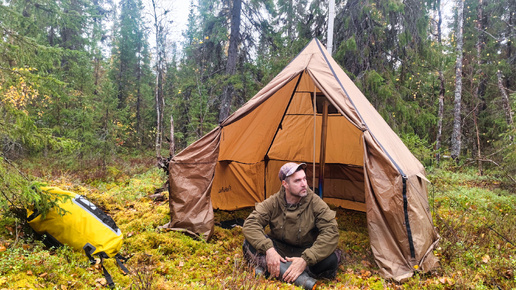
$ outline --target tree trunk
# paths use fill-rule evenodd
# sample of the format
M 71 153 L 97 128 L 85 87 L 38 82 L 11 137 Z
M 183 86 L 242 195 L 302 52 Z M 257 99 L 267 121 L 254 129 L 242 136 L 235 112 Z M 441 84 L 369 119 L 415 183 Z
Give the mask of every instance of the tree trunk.
M 164 49 L 165 40 L 164 29 L 159 20 L 156 8 L 156 4 L 155 0 L 152 0 L 153 9 L 154 23 L 156 38 L 156 77 L 155 92 L 156 112 L 157 116 L 156 129 L 156 140 L 155 144 L 156 152 L 156 156 L 159 162 L 161 158 L 162 131 L 163 133 L 163 109 L 164 105 L 163 90 L 163 75 Z
M 143 51 L 142 46 L 142 42 L 143 38 L 140 33 L 140 40 L 138 41 L 137 48 L 138 54 L 136 71 L 137 83 L 137 88 L 136 111 L 136 135 L 140 142 L 140 147 L 143 143 L 143 136 L 141 128 L 141 104 L 142 100 L 141 89 L 142 65 L 142 61 L 141 58 Z
M 456 52 L 457 55 L 456 60 L 456 66 L 455 70 L 456 74 L 455 84 L 454 105 L 454 110 L 453 129 L 451 139 L 451 157 L 456 161 L 458 161 L 460 155 L 461 147 L 461 116 L 462 76 L 463 46 L 463 37 L 464 7 L 464 3 L 462 0 L 458 0 L 457 28 L 456 35 L 456 39 L 457 43 Z
M 125 69 L 124 61 L 120 61 L 117 81 L 118 91 L 117 95 L 118 101 L 117 108 L 122 110 L 125 106 L 125 92 L 123 84 L 123 77 Z
M 484 86 L 485 80 L 482 68 L 482 51 L 484 47 L 485 40 L 485 36 L 482 32 L 484 29 L 483 4 L 483 0 L 479 0 L 479 4 L 477 8 L 477 18 L 476 27 L 479 33 L 476 46 L 477 54 L 477 70 L 473 77 L 478 79 L 478 82 L 476 86 L 473 91 L 473 98 L 475 105 L 473 112 L 473 119 L 475 128 L 476 136 L 478 171 L 480 176 L 484 175 L 483 174 L 482 155 L 480 139 L 480 132 L 478 124 L 479 109 L 481 106 L 481 95 L 483 95 L 484 90 Z
M 293 23 L 295 18 L 294 13 L 294 1 L 292 0 L 287 0 L 287 6 L 288 4 L 287 13 L 287 38 L 292 41 L 296 40 L 295 39 L 294 34 L 294 28 L 295 28 Z
M 443 74 L 441 66 L 439 69 L 439 76 L 440 86 L 439 97 L 438 120 L 437 132 L 435 149 L 437 153 L 436 154 L 436 159 L 438 165 L 440 161 L 440 154 L 442 131 L 442 127 L 444 112 L 445 83 L 444 75 Z M 439 45 L 442 45 L 442 28 L 441 30 L 442 20 L 441 1 L 439 0 L 437 2 L 438 16 L 437 33 L 437 37 Z
M 510 12 L 512 13 L 509 13 L 509 18 L 507 24 L 507 34 L 505 34 L 509 36 L 512 35 L 513 31 L 512 27 L 514 26 L 514 12 Z M 507 37 L 507 54 L 506 59 L 508 59 L 508 60 L 512 58 L 512 39 L 511 37 Z
M 503 77 L 502 72 L 498 70 L 497 74 L 498 82 L 498 86 L 502 96 L 502 99 L 503 109 L 505 113 L 506 119 L 507 124 L 509 128 L 513 128 L 513 113 L 511 109 L 510 104 L 509 98 L 504 86 L 503 85 Z
M 100 74 L 101 64 L 100 57 L 98 53 L 96 53 L 94 57 L 94 87 L 93 95 L 98 96 L 98 89 L 100 81 Z
M 171 161 L 175 154 L 175 149 L 174 132 L 174 123 L 173 116 L 171 116 L 170 121 L 170 141 L 169 150 L 170 159 Z
M 99 87 L 101 75 L 101 60 L 102 56 L 101 49 L 96 44 L 93 50 L 94 56 L 93 60 L 94 62 L 94 89 L 93 94 L 98 97 L 99 91 Z M 103 31 L 102 26 L 102 18 L 95 15 L 92 20 L 93 24 L 93 31 L 90 38 L 99 40 Z M 98 0 L 93 0 L 92 2 L 94 7 L 97 9 L 101 9 L 100 4 L 99 6 Z
M 241 12 L 241 0 L 233 0 L 232 14 L 231 19 L 231 31 L 229 43 L 227 64 L 226 69 L 226 74 L 228 78 L 228 83 L 224 89 L 220 107 L 219 118 L 219 123 L 229 116 L 232 101 L 233 87 L 232 81 L 229 79 L 234 75 L 236 71 L 236 67 L 238 52 L 238 46 L 240 42 L 240 34 Z
M 444 108 L 445 86 L 445 82 L 442 70 L 440 68 L 439 72 L 440 88 L 439 98 L 438 119 L 437 135 L 436 140 L 436 160 L 439 165 L 440 159 L 440 153 L 439 151 L 441 147 L 442 127 L 444 112 Z
M 333 49 L 333 36 L 335 12 L 335 0 L 329 0 L 329 9 L 328 18 L 329 16 L 328 22 L 327 41 L 327 49 L 330 55 L 332 55 Z
M 480 140 L 480 136 L 478 124 L 478 119 L 476 113 L 476 111 L 479 109 L 477 108 L 476 107 L 473 113 L 473 119 L 475 128 L 477 145 L 477 155 L 478 169 L 478 173 L 481 177 L 483 174 L 483 169 L 482 158 Z

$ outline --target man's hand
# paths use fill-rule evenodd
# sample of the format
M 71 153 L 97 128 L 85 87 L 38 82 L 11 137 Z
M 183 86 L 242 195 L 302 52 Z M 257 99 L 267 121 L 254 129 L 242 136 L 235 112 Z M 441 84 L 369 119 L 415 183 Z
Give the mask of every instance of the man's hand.
M 279 277 L 280 273 L 280 262 L 286 262 L 286 260 L 280 256 L 273 246 L 272 248 L 271 248 L 266 251 L 266 259 L 267 263 L 268 271 L 272 277 Z
M 290 262 L 292 262 L 288 269 L 285 272 L 282 278 L 286 282 L 287 282 L 291 283 L 295 281 L 306 268 L 307 264 L 305 260 L 303 258 L 297 257 L 287 257 L 286 260 Z

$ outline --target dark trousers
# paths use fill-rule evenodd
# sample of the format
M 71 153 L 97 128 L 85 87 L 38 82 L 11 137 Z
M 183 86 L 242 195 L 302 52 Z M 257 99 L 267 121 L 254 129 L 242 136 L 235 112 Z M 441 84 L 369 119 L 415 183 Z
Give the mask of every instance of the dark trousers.
M 306 272 L 311 276 L 315 278 L 322 278 L 331 279 L 335 278 L 336 272 L 338 268 L 339 262 L 340 259 L 335 251 L 327 257 L 316 264 L 308 267 Z M 267 266 L 266 259 L 265 255 L 258 253 L 256 249 L 246 240 L 244 240 L 243 249 L 244 257 L 251 265 L 261 267 L 265 270 L 267 270 Z

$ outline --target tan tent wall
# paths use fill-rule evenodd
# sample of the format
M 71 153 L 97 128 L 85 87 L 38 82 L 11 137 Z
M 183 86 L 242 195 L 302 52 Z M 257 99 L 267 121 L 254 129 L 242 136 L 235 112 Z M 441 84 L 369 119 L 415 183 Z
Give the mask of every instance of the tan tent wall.
M 251 164 L 245 164 L 234 162 L 221 161 L 216 164 L 215 173 L 211 193 L 211 197 L 214 208 L 226 210 L 234 210 L 247 207 L 251 207 L 264 199 L 263 188 L 264 190 L 264 162 L 260 162 Z
M 213 208 L 210 195 L 211 186 L 212 182 L 219 149 L 220 133 L 220 128 L 216 128 L 202 138 L 192 144 L 171 160 L 169 164 L 169 200 L 171 216 L 171 221 L 164 227 L 186 229 L 190 232 L 198 235 L 205 239 L 209 239 L 213 233 L 214 221 Z
M 358 167 L 340 164 L 326 164 L 325 169 L 324 198 L 342 199 L 355 202 L 365 203 L 364 186 L 364 174 L 363 167 Z M 307 168 L 307 175 L 312 176 L 312 167 Z M 316 168 L 316 177 L 319 171 L 319 166 L 317 163 Z
M 268 163 L 267 169 L 266 174 L 267 172 L 267 177 L 266 181 L 267 185 L 266 190 L 266 197 L 268 198 L 279 190 L 281 185 L 278 175 L 279 170 L 284 163 L 285 165 L 285 161 L 270 160 Z M 299 162 L 301 161 L 296 161 Z
M 377 158 L 383 155 L 382 150 L 370 135 L 366 134 L 367 153 L 366 165 L 368 178 L 366 177 L 366 199 L 368 223 L 371 245 L 375 259 L 379 266 L 382 276 L 399 280 L 410 277 L 416 264 L 424 270 L 429 270 L 435 267 L 437 262 L 436 258 L 427 251 L 433 248 L 433 243 L 439 239 L 433 227 L 431 216 L 426 195 L 426 182 L 416 176 L 409 177 L 404 185 L 403 177 L 399 175 L 396 168 L 385 166 L 384 158 Z M 406 191 L 406 202 L 402 193 L 405 185 Z M 426 256 L 427 260 L 421 260 Z M 376 178 L 371 178 L 372 174 Z
M 409 219 L 414 226 L 411 229 L 415 247 L 416 257 L 416 261 L 422 261 L 417 265 L 424 271 L 432 270 L 438 266 L 438 260 L 433 254 L 432 250 L 434 249 L 440 238 L 433 226 L 433 221 L 427 196 L 427 189 L 428 181 L 420 174 L 409 176 L 407 183 L 407 203 Z
M 400 193 L 402 189 L 402 178 L 393 166 L 385 166 L 384 158 L 380 148 L 368 133 L 366 135 L 368 152 L 369 158 L 366 159 L 366 199 L 368 226 L 372 251 L 375 256 L 375 260 L 380 268 L 381 274 L 388 278 L 394 278 L 403 279 L 412 275 L 414 261 L 406 258 L 410 256 L 406 231 L 403 210 L 403 198 Z M 382 170 L 382 174 L 377 173 Z

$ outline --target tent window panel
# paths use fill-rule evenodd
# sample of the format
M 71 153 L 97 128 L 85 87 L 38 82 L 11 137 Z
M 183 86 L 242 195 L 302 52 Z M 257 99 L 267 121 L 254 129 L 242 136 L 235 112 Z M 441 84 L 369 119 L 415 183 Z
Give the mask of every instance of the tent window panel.
M 313 115 L 313 92 L 297 91 L 294 95 L 293 99 L 287 112 L 288 115 Z M 328 104 L 328 115 L 341 115 L 336 108 L 331 103 L 327 98 L 321 91 L 316 94 L 317 97 L 316 102 L 317 115 L 322 115 L 324 102 L 326 100 Z
M 336 108 L 332 105 L 324 94 L 320 93 L 316 93 L 316 108 L 317 114 L 323 114 L 323 108 L 325 99 L 326 100 L 328 104 L 328 113 L 329 115 L 334 114 L 340 114 Z M 311 101 L 313 105 L 313 92 L 311 95 Z

